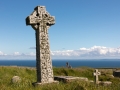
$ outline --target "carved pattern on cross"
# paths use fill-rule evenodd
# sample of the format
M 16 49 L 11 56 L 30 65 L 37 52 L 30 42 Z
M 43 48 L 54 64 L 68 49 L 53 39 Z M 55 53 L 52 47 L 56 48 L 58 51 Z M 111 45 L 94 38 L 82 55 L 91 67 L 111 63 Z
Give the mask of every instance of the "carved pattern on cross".
M 37 70 L 38 74 L 37 72 L 38 76 L 37 74 L 38 77 L 40 73 L 40 77 L 42 78 L 39 78 L 39 76 L 37 81 L 43 83 L 49 82 L 49 81 L 53 80 L 53 75 L 52 66 L 50 54 L 49 42 L 48 37 L 48 28 L 55 23 L 55 19 L 52 15 L 51 17 L 50 15 L 46 10 L 44 6 L 37 6 L 34 10 L 32 14 L 26 18 L 26 23 L 27 25 L 31 25 L 34 30 L 35 28 L 36 34 L 36 52 L 37 66 L 40 66 L 40 70 Z
M 55 24 L 55 17 L 52 16 L 47 12 L 45 7 L 43 6 L 39 6 L 35 8 L 33 12 L 26 20 L 27 22 L 26 21 L 27 25 L 31 25 L 33 28 L 33 29 L 37 30 L 40 28 L 38 27 L 43 27 L 42 31 L 43 30 L 45 29 L 43 28 L 47 28 L 48 29 L 51 25 Z M 28 18 L 29 18 L 29 19 L 28 20 Z

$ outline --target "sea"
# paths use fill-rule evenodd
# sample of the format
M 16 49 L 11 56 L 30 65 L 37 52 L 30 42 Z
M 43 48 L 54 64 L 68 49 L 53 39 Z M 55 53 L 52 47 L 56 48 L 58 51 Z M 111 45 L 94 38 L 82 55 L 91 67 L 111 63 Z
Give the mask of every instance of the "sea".
M 99 68 L 120 68 L 120 59 L 76 59 L 78 60 L 74 59 L 76 60 L 70 59 L 53 59 L 52 62 L 53 67 L 66 67 L 66 63 L 68 62 L 70 66 L 74 68 L 75 67 L 84 67 Z M 36 67 L 36 60 L 0 60 L 0 66 L 19 66 L 32 67 Z

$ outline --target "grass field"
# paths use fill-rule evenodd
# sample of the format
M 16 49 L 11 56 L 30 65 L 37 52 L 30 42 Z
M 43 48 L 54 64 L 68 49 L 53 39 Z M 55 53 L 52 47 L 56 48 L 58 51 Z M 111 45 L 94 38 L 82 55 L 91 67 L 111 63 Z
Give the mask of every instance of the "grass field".
M 115 78 L 111 76 L 112 74 L 112 69 L 99 69 L 100 73 L 101 71 L 101 77 L 100 75 L 99 80 L 104 81 L 111 81 L 112 83 L 112 85 L 110 86 L 106 86 L 96 85 L 93 83 L 82 81 L 75 81 L 67 83 L 59 82 L 59 84 L 50 84 L 42 85 L 38 87 L 34 87 L 33 88 L 32 83 L 36 81 L 36 70 L 34 68 L 20 67 L 13 67 L 7 66 L 9 67 L 1 66 L 0 69 L 0 90 L 120 90 L 120 78 Z M 94 69 L 93 68 L 83 67 L 75 68 L 71 69 L 67 68 L 58 68 L 54 67 L 53 70 L 54 72 L 54 76 L 58 76 L 62 75 L 69 76 L 86 77 L 90 80 L 94 80 L 93 73 Z M 19 76 L 21 78 L 21 82 L 17 83 L 11 83 L 11 78 L 14 76 Z

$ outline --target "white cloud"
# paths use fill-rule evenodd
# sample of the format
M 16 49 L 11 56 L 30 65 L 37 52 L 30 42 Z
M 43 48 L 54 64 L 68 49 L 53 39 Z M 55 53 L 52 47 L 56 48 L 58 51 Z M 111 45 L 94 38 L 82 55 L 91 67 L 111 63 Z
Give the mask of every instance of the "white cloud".
M 0 55 L 8 55 L 6 54 L 5 54 L 1 51 L 0 50 Z
M 14 55 L 20 55 L 20 53 L 18 52 L 14 52 Z
M 1 50 L 0 52 L 0 58 L 1 60 L 5 59 L 9 59 L 12 60 L 10 59 L 15 60 L 13 59 L 17 60 L 15 59 L 21 59 L 19 60 L 26 59 L 24 60 L 30 59 L 34 60 L 35 58 L 35 56 L 36 54 L 32 52 L 30 53 L 24 54 L 26 53 L 15 52 L 12 54 L 4 54 Z
M 101 59 L 109 58 L 107 59 L 114 58 L 119 58 L 120 60 L 120 48 L 115 48 L 100 46 L 94 46 L 90 48 L 86 48 L 84 47 L 77 50 L 69 50 L 55 51 L 51 51 L 51 55 L 53 59 L 57 58 L 58 59 L 72 59 L 70 58 L 75 59 L 94 59 L 92 58 L 97 59 L 103 58 Z M 20 58 L 25 59 L 35 59 L 36 53 L 33 52 L 27 53 L 13 52 L 15 53 L 10 55 L 4 54 L 1 50 L 0 53 L 0 59 L 3 58 L 9 58 L 7 59 L 12 58 L 22 59 Z
M 36 53 L 31 52 L 29 55 L 32 56 L 36 56 Z
M 80 50 L 88 50 L 85 48 L 80 48 Z
M 4 52 L 0 51 L 0 55 L 3 55 L 3 53 Z
M 90 48 L 81 48 L 77 50 L 73 50 L 59 51 L 53 51 L 51 52 L 54 58 L 56 56 L 58 57 L 56 58 L 64 56 L 65 57 L 66 56 L 68 58 L 72 58 L 70 57 L 75 58 L 120 58 L 120 48 L 113 48 L 101 46 L 94 46 Z
M 14 54 L 12 55 L 19 56 L 17 55 L 22 56 L 36 56 L 36 53 L 32 52 L 28 53 L 24 54 L 26 53 L 21 53 L 20 55 L 20 52 L 14 52 Z

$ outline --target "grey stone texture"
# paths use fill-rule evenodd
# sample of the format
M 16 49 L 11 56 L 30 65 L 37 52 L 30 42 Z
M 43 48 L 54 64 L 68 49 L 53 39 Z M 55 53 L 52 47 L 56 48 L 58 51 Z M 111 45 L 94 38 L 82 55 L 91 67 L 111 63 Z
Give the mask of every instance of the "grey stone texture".
M 67 83 L 67 82 L 71 82 L 75 80 L 88 81 L 88 78 L 84 77 L 80 77 L 68 76 L 55 76 L 54 79 L 60 81 Z
M 50 26 L 55 24 L 55 18 L 49 14 L 46 10 L 45 6 L 37 6 L 34 10 L 31 15 L 26 18 L 26 25 L 31 25 L 34 30 L 35 30 L 36 34 L 36 63 L 37 79 L 37 83 L 49 83 L 54 82 L 53 72 L 51 59 L 50 48 L 48 34 L 48 29 Z
M 18 76 L 13 76 L 11 80 L 12 83 L 17 83 L 21 82 L 21 78 Z
M 112 84 L 112 82 L 108 81 L 103 81 L 99 83 L 101 84 L 99 85 L 108 86 Z
M 99 84 L 99 80 L 98 76 L 102 74 L 99 72 L 98 73 L 98 69 L 95 69 L 95 72 L 93 74 L 95 77 L 95 83 L 98 84 Z

